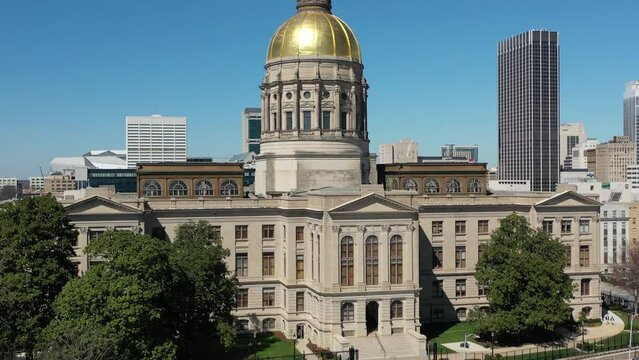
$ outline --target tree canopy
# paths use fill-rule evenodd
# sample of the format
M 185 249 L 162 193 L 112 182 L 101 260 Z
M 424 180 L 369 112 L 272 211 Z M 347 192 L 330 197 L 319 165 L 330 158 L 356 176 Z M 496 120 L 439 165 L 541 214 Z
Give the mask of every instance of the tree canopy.
M 487 287 L 487 296 L 491 309 L 486 313 L 474 310 L 471 315 L 479 332 L 494 332 L 498 338 L 507 338 L 524 337 L 537 333 L 554 331 L 556 327 L 567 322 L 570 313 L 568 302 L 573 296 L 573 286 L 570 278 L 564 271 L 566 261 L 564 245 L 542 230 L 531 228 L 524 217 L 513 214 L 501 220 L 500 227 L 493 232 L 490 242 L 484 247 L 483 254 L 477 265 L 475 276 L 479 284 Z
M 614 264 L 611 273 L 606 279 L 615 286 L 626 291 L 633 299 L 636 305 L 639 300 L 639 247 L 636 242 L 632 242 L 629 247 L 628 258 L 623 262 Z M 637 311 L 637 309 L 633 309 L 633 313 Z
M 68 329 L 95 324 L 93 331 L 102 334 L 111 341 L 94 352 L 112 351 L 117 358 L 156 359 L 192 359 L 224 349 L 230 333 L 236 285 L 235 279 L 231 277 L 224 262 L 229 251 L 224 250 L 211 225 L 203 222 L 197 224 L 191 223 L 180 226 L 174 243 L 128 232 L 107 232 L 87 246 L 87 251 L 94 264 L 84 276 L 70 281 L 64 288 L 54 305 L 56 318 L 46 330 L 40 347 L 45 352 L 51 352 L 60 347 L 58 339 L 66 334 Z M 78 342 L 62 346 L 76 346 Z
M 52 303 L 68 280 L 76 276 L 77 268 L 69 259 L 74 255 L 72 244 L 77 235 L 68 221 L 64 209 L 53 197 L 44 196 L 25 199 L 0 206 L 0 352 L 15 351 L 26 351 L 29 357 L 41 331 L 53 317 Z

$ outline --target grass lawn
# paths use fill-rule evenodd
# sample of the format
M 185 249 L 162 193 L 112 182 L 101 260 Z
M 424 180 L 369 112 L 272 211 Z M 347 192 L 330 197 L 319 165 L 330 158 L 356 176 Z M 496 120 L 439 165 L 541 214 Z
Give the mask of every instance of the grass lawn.
M 624 327 L 625 330 L 630 330 L 630 314 L 626 312 L 619 310 L 609 310 L 611 311 L 616 315 L 620 317 L 624 322 L 625 326 Z M 639 326 L 638 322 L 639 318 L 635 317 L 633 324 L 633 329 L 635 330 L 639 330 Z
M 458 322 L 454 323 L 436 323 L 424 325 L 423 334 L 427 336 L 429 343 L 436 342 L 440 344 L 456 342 L 463 342 L 465 334 L 474 334 L 473 324 L 469 322 Z M 469 340 L 473 340 L 469 336 Z
M 228 355 L 230 359 L 254 359 L 255 353 L 260 359 L 264 358 L 283 356 L 292 356 L 294 351 L 296 355 L 301 355 L 298 351 L 294 349 L 294 345 L 292 340 L 282 340 L 272 333 L 259 333 L 255 340 L 249 335 L 243 335 L 238 337 L 234 350 Z

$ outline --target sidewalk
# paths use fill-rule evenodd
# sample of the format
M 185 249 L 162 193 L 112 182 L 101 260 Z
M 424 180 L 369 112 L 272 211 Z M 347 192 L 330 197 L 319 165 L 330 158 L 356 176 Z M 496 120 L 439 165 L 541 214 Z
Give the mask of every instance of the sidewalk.
M 319 359 L 317 356 L 313 354 L 311 350 L 307 347 L 307 345 L 309 341 L 308 339 L 303 339 L 305 340 L 298 341 L 295 346 L 298 352 L 306 356 L 304 357 L 300 357 L 300 359 L 311 360 L 315 360 Z

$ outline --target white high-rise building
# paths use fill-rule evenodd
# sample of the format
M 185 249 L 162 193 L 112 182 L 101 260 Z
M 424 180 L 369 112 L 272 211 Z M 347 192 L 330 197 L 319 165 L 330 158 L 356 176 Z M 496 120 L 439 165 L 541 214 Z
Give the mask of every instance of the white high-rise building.
M 379 164 L 404 163 L 416 163 L 418 160 L 419 144 L 413 140 L 405 139 L 397 143 L 391 144 L 380 144 L 377 162 Z
M 572 151 L 575 146 L 580 143 L 586 140 L 586 134 L 584 126 L 582 123 L 566 123 L 560 125 L 560 164 L 563 168 L 565 165 L 566 159 L 572 156 Z
M 126 116 L 126 142 L 127 154 L 126 159 L 128 168 L 135 168 L 137 163 L 144 162 L 186 162 L 187 158 L 187 117 L 166 117 L 159 115 L 153 115 L 149 116 Z
M 630 137 L 631 142 L 637 143 L 639 136 L 639 81 L 632 81 L 627 83 L 624 95 L 624 135 Z M 639 164 L 639 150 L 637 156 L 637 161 Z

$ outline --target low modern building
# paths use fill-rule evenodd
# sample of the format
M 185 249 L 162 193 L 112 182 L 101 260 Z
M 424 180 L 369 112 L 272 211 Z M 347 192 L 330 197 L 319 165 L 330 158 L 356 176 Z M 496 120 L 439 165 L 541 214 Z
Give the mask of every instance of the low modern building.
M 413 140 L 405 139 L 397 143 L 389 144 L 379 144 L 379 151 L 377 159 L 377 164 L 407 163 L 416 163 L 418 160 L 419 144 Z
M 489 191 L 494 192 L 526 192 L 531 190 L 529 180 L 489 180 L 488 187 Z
M 0 188 L 1 188 L 5 186 L 13 186 L 11 187 L 17 188 L 18 183 L 18 179 L 16 178 L 0 178 Z
M 55 172 L 49 175 L 44 178 L 44 192 L 48 194 L 58 195 L 64 193 L 64 191 L 73 190 L 77 189 L 76 179 L 74 174 L 72 170 L 68 170 L 63 172 Z
M 33 191 L 39 191 L 44 190 L 44 177 L 31 177 L 29 178 L 30 190 Z
M 113 186 L 116 192 L 121 193 L 137 193 L 137 173 L 136 169 L 88 169 L 88 186 L 94 188 L 106 186 Z

